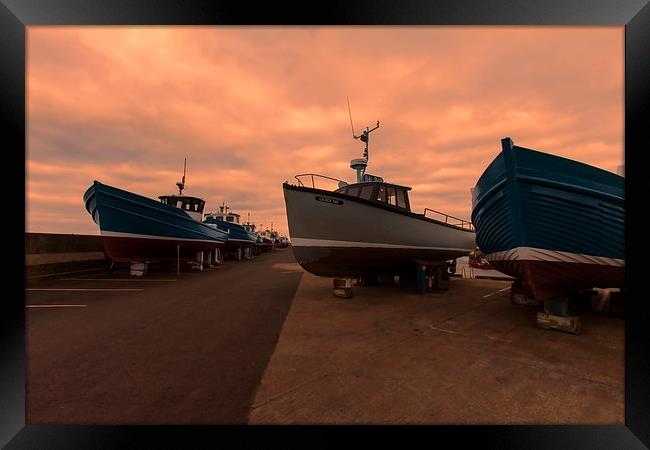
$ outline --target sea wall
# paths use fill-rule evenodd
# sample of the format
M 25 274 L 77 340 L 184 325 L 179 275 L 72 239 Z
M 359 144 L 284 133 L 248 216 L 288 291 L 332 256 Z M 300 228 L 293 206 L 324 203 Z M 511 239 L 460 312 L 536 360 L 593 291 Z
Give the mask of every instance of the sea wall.
M 108 263 L 101 246 L 100 236 L 67 234 L 41 233 L 25 233 L 25 265 L 27 274 L 43 273 L 60 270 L 72 270 L 87 267 L 98 267 Z

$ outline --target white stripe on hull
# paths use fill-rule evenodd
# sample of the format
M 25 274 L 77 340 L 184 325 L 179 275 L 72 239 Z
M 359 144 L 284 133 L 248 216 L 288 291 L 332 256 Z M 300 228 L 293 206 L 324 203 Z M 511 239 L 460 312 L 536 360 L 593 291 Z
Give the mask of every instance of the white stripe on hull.
M 604 265 L 619 267 L 624 267 L 624 259 L 618 259 L 606 257 L 581 254 L 528 247 L 518 247 L 507 251 L 497 252 L 486 255 L 487 261 L 522 260 L 538 261 L 561 262 Z
M 239 242 L 253 244 L 256 242 L 251 240 L 236 239 L 232 239 L 228 238 L 226 242 Z
M 102 236 L 111 237 L 133 238 L 138 239 L 149 239 L 170 240 L 174 241 L 197 242 L 201 242 L 222 244 L 226 241 L 211 240 L 205 239 L 193 239 L 174 237 L 170 237 L 151 235 L 138 234 L 121 232 L 105 231 L 100 231 Z
M 469 253 L 472 249 L 441 247 L 419 246 L 381 243 L 363 242 L 350 241 L 330 240 L 303 238 L 291 237 L 292 246 L 297 247 L 333 247 L 356 248 L 384 248 L 407 249 L 440 250 L 444 250 L 465 252 Z

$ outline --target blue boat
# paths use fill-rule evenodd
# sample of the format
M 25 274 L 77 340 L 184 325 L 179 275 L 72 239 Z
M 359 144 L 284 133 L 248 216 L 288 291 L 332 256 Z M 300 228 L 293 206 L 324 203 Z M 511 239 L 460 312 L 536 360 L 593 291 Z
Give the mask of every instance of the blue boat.
M 253 235 L 256 239 L 255 246 L 253 250 L 254 254 L 259 254 L 262 252 L 264 245 L 264 239 L 260 234 L 256 232 L 256 225 L 250 221 L 250 212 L 248 215 L 248 221 L 242 224 L 245 230 Z
M 224 246 L 228 236 L 226 232 L 209 226 L 200 221 L 205 203 L 203 199 L 182 194 L 184 183 L 184 176 L 182 182 L 177 183 L 180 190 L 178 195 L 164 195 L 159 197 L 160 201 L 155 200 L 95 181 L 87 190 L 83 197 L 85 207 L 100 228 L 101 240 L 104 251 L 109 261 L 121 263 L 146 262 L 183 259 L 195 259 L 200 252 L 209 252 Z
M 240 215 L 229 211 L 229 207 L 223 204 L 219 208 L 219 212 L 214 212 L 206 213 L 203 222 L 209 226 L 222 231 L 228 233 L 228 238 L 226 242 L 226 252 L 237 253 L 237 259 L 241 259 L 242 255 L 250 258 L 251 249 L 256 245 L 258 236 L 254 233 L 247 230 L 240 222 Z
M 507 137 L 502 140 L 502 151 L 486 169 L 472 191 L 472 218 L 476 231 L 477 244 L 487 259 L 497 270 L 520 279 L 528 296 L 541 301 L 566 298 L 578 291 L 586 289 L 624 287 L 624 177 L 583 163 L 514 145 L 512 140 Z

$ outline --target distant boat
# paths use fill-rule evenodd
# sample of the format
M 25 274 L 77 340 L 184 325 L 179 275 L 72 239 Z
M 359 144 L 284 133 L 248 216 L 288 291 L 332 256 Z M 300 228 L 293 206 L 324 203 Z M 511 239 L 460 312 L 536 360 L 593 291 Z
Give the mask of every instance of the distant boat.
M 226 252 L 236 252 L 239 260 L 244 255 L 250 256 L 250 249 L 256 245 L 257 239 L 257 234 L 250 232 L 240 223 L 240 215 L 229 211 L 229 207 L 223 204 L 219 208 L 219 212 L 211 212 L 205 214 L 204 223 L 205 223 L 229 234 L 226 243 Z
M 315 174 L 297 174 L 298 185 L 294 185 L 284 182 L 283 188 L 292 249 L 299 264 L 307 271 L 322 276 L 347 277 L 407 273 L 415 273 L 416 266 L 425 263 L 441 264 L 468 254 L 475 248 L 475 234 L 471 223 L 427 208 L 422 215 L 411 211 L 408 192 L 410 187 L 384 182 L 383 178 L 364 173 L 368 163 L 368 139 L 370 133 L 379 127 L 379 121 L 374 129 L 367 128 L 360 136 L 352 136 L 365 142 L 364 158 L 352 159 L 350 166 L 357 174 L 356 183 L 350 184 L 342 180 Z M 338 188 L 331 190 L 316 188 L 314 180 L 338 182 Z M 433 213 L 437 218 L 430 217 Z
M 470 267 L 476 268 L 484 270 L 494 270 L 494 268 L 491 264 L 487 259 L 477 260 L 479 261 L 470 259 L 468 263 Z
M 477 243 L 487 259 L 497 270 L 522 280 L 528 296 L 541 301 L 566 297 L 577 291 L 597 287 L 607 288 L 624 287 L 624 177 L 583 163 L 514 145 L 513 141 L 507 137 L 502 140 L 502 151 L 486 169 L 472 191 L 472 220 L 476 228 Z
M 243 223 L 242 225 L 246 231 L 252 234 L 257 238 L 255 243 L 254 252 L 258 254 L 261 253 L 262 249 L 264 245 L 264 241 L 261 235 L 256 232 L 256 225 L 250 221 L 250 213 L 248 213 L 248 217 L 247 222 Z
M 276 239 L 276 244 L 281 248 L 285 248 L 289 246 L 290 244 L 289 238 L 283 235 L 279 234 L 278 233 L 278 237 Z
M 260 232 L 259 234 L 262 239 L 262 245 L 263 251 L 271 251 L 275 250 L 276 245 L 276 241 L 278 233 L 270 229 L 266 229 Z
M 95 181 L 87 190 L 83 197 L 85 207 L 99 227 L 102 245 L 107 258 L 113 262 L 123 263 L 160 261 L 181 258 L 196 258 L 199 252 L 211 251 L 224 246 L 229 234 L 200 222 L 205 203 L 203 199 L 181 194 L 184 187 L 185 175 L 179 184 L 179 195 L 161 195 L 158 201 Z

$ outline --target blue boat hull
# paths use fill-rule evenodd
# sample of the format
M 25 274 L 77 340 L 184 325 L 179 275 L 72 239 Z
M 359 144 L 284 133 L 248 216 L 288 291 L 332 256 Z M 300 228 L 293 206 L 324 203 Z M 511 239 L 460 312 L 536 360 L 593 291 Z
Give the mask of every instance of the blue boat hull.
M 107 258 L 114 262 L 134 262 L 174 260 L 180 255 L 181 258 L 195 258 L 198 252 L 212 250 L 225 245 L 227 234 L 220 230 L 216 230 L 192 218 L 181 209 L 126 191 L 94 181 L 93 185 L 84 194 L 84 205 L 100 229 L 102 245 Z
M 208 217 L 203 221 L 210 226 L 216 226 L 216 228 L 228 234 L 228 237 L 226 243 L 226 251 L 236 251 L 240 248 L 254 247 L 256 244 L 257 236 L 245 230 L 242 225 L 236 223 L 232 223 L 216 219 L 212 217 Z
M 476 229 L 477 244 L 491 264 L 503 273 L 522 279 L 527 293 L 532 298 L 543 300 L 568 296 L 578 290 L 596 287 L 624 287 L 624 179 L 617 175 L 582 163 L 513 145 L 510 138 L 502 139 L 502 152 L 488 167 L 479 179 L 473 192 L 472 220 Z

